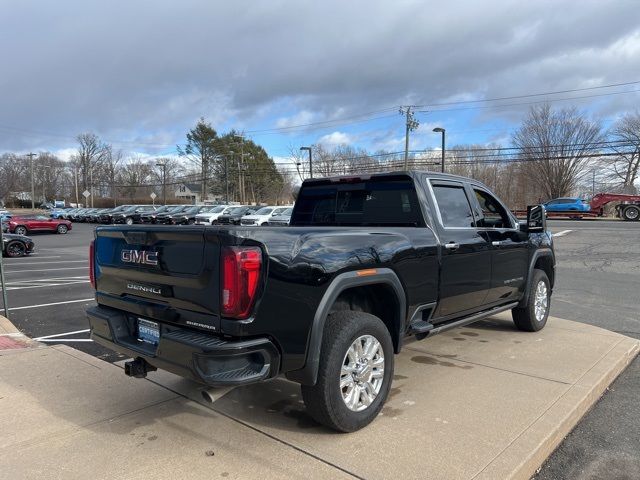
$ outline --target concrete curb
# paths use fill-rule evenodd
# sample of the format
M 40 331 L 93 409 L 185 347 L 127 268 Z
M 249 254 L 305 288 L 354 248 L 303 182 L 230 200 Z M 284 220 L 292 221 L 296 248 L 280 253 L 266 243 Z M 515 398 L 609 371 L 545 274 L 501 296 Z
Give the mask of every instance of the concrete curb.
M 10 320 L 5 317 L 0 315 L 0 351 L 5 352 L 14 350 L 18 350 L 26 348 L 41 348 L 46 347 L 46 345 L 33 340 L 21 332 L 14 326 Z
M 492 480 L 498 478 L 525 480 L 532 478 L 540 467 L 586 414 L 597 402 L 613 382 L 640 352 L 640 341 L 625 336 L 614 347 L 575 383 L 555 402 L 520 436 L 513 442 L 491 463 L 475 476 L 474 480 Z

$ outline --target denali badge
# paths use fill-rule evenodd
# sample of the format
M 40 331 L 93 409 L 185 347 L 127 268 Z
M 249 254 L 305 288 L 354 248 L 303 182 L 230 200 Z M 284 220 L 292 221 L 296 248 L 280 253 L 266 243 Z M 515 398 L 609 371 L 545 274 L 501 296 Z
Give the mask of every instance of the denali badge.
M 158 261 L 157 252 L 140 250 L 121 250 L 121 260 L 124 262 L 151 265 L 157 265 Z
M 137 284 L 129 283 L 127 285 L 127 289 L 137 291 L 156 294 L 161 295 L 162 293 L 160 288 L 141 285 Z

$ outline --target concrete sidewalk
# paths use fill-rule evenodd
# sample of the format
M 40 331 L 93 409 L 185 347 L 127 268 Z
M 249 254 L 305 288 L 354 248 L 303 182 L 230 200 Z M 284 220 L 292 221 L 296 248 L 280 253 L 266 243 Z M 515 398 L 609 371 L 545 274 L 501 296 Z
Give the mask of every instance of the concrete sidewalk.
M 351 434 L 336 434 L 317 425 L 305 413 L 298 386 L 283 379 L 251 386 L 220 391 L 220 398 L 211 406 L 201 404 L 199 386 L 165 372 L 153 372 L 146 381 L 127 378 L 119 366 L 110 364 L 65 346 L 43 347 L 27 342 L 29 348 L 0 349 L 0 478 L 128 479 L 211 478 L 401 478 L 474 479 L 529 478 L 639 350 L 639 341 L 588 325 L 552 318 L 541 333 L 516 332 L 507 317 L 499 317 L 418 342 L 410 341 L 397 360 L 392 394 L 380 418 L 364 430 Z M 0 327 L 10 330 L 1 320 Z

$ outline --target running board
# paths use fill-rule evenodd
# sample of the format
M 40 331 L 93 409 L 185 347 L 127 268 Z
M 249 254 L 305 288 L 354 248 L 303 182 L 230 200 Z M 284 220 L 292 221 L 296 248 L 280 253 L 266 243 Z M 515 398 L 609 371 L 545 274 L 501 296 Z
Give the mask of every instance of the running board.
M 428 331 L 425 336 L 429 337 L 457 327 L 461 327 L 502 312 L 515 308 L 518 304 L 518 302 L 514 302 L 509 304 L 478 313 L 440 326 L 434 326 L 434 328 Z

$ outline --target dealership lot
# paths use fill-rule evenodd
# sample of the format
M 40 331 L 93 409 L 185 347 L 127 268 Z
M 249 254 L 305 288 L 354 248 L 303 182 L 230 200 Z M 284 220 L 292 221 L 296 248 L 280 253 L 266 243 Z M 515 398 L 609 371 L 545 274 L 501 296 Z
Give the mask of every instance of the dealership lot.
M 549 226 L 556 236 L 556 247 L 558 259 L 558 277 L 551 310 L 551 315 L 598 326 L 640 339 L 640 317 L 637 307 L 637 293 L 640 289 L 640 245 L 637 241 L 640 231 L 640 224 L 620 221 L 585 220 L 581 221 L 550 221 Z M 116 361 L 121 358 L 89 340 L 84 311 L 93 301 L 93 293 L 87 279 L 87 247 L 95 226 L 77 223 L 68 235 L 34 235 L 38 252 L 31 257 L 5 260 L 8 284 L 11 320 L 26 334 L 53 344 L 67 345 L 108 361 Z M 609 392 L 584 419 L 542 468 L 538 478 L 587 477 L 588 473 L 598 476 L 612 465 L 622 465 L 625 472 L 640 472 L 640 463 L 635 452 L 640 451 L 640 437 L 637 426 L 640 422 L 640 408 L 636 396 L 640 389 L 640 364 L 637 358 L 612 386 Z M 230 396 L 224 404 L 234 404 Z

